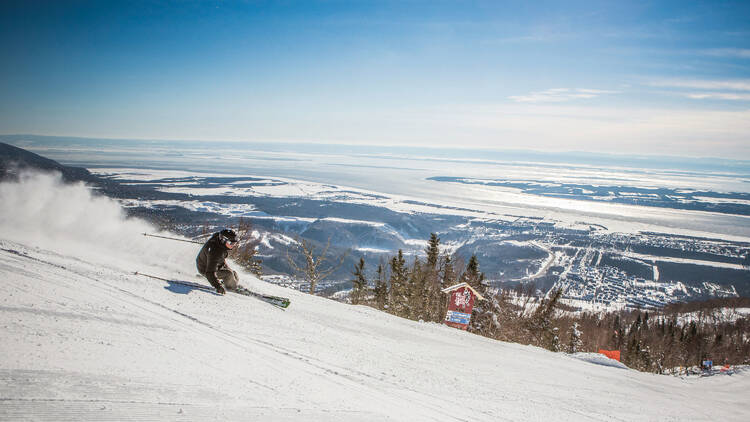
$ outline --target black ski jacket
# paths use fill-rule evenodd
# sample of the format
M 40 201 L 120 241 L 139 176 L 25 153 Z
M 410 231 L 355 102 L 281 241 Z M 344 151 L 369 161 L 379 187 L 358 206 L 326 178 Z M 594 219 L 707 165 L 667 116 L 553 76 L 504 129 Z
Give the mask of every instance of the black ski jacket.
M 204 275 L 215 289 L 220 285 L 216 272 L 223 267 L 227 267 L 225 260 L 227 258 L 229 250 L 224 244 L 219 241 L 219 233 L 215 233 L 204 245 L 200 251 L 196 259 L 196 263 L 199 273 Z

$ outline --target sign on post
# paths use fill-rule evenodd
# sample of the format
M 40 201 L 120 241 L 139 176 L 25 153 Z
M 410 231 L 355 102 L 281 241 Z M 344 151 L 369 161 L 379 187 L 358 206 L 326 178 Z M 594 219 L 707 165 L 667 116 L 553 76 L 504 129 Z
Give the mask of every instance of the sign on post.
M 455 328 L 466 330 L 470 322 L 473 307 L 476 299 L 484 299 L 473 288 L 466 283 L 461 283 L 442 290 L 442 292 L 450 294 L 447 313 L 445 319 L 445 324 Z

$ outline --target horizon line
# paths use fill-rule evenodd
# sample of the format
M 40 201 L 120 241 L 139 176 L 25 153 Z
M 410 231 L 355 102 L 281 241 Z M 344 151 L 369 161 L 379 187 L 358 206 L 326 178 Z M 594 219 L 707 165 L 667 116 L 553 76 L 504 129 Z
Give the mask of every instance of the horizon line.
M 146 142 L 150 141 L 169 142 L 214 143 L 260 144 L 301 145 L 314 145 L 352 147 L 358 148 L 369 147 L 408 149 L 409 148 L 421 148 L 429 150 L 446 151 L 505 152 L 530 153 L 545 155 L 562 154 L 566 155 L 605 156 L 615 158 L 627 158 L 645 160 L 668 159 L 672 160 L 677 159 L 697 161 L 706 161 L 717 160 L 750 166 L 750 159 L 740 159 L 715 156 L 704 156 L 649 154 L 638 154 L 611 152 L 571 150 L 565 150 L 553 151 L 534 149 L 502 148 L 474 147 L 467 146 L 462 148 L 457 147 L 429 146 L 414 144 L 374 144 L 370 143 L 360 144 L 355 143 L 309 140 L 311 141 L 293 140 L 269 140 L 265 141 L 230 139 L 215 139 L 209 140 L 201 139 L 156 138 L 102 137 L 71 135 L 44 135 L 28 133 L 0 133 L 0 137 L 24 136 L 42 138 L 62 138 L 86 140 L 113 141 L 127 141 Z

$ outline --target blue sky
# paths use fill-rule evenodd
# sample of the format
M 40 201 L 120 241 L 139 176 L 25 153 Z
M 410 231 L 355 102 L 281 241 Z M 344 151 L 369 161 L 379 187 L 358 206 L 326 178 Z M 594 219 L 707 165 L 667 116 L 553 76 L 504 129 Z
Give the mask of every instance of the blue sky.
M 5 1 L 0 4 L 0 132 L 119 138 L 228 140 L 430 146 L 711 156 L 750 159 L 750 2 L 531 2 L 351 1 L 345 2 L 117 1 Z

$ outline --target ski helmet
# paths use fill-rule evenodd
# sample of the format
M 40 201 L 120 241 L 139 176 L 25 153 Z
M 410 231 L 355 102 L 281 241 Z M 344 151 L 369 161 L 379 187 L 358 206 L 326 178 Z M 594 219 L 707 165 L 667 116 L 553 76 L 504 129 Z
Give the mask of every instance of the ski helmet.
M 223 243 L 228 243 L 226 242 L 233 244 L 237 242 L 238 241 L 238 237 L 235 231 L 231 229 L 223 229 L 219 234 L 219 240 Z

